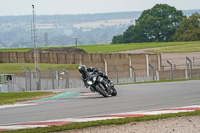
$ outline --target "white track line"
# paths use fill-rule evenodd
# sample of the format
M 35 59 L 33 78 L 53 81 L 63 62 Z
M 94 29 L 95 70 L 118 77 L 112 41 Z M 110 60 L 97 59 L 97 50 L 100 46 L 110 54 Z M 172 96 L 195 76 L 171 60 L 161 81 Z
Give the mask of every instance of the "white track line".
M 177 107 L 178 108 L 164 109 L 148 111 L 141 111 L 129 112 L 123 113 L 109 114 L 105 115 L 91 116 L 76 118 L 70 118 L 58 119 L 43 121 L 35 122 L 23 123 L 7 125 L 0 125 L 0 130 L 14 130 L 28 128 L 45 127 L 50 126 L 52 126 L 48 124 L 54 123 L 55 125 L 61 123 L 60 125 L 62 125 L 62 122 L 68 123 L 77 122 L 97 121 L 98 120 L 115 119 L 129 117 L 134 117 L 135 114 L 135 117 L 142 115 L 156 115 L 172 113 L 189 112 L 197 110 L 200 110 L 200 105 L 192 105 L 194 106 Z
M 16 104 L 8 105 L 4 105 L 0 106 L 0 109 L 11 108 L 16 107 L 20 107 L 27 106 L 38 105 L 35 103 L 31 104 Z
M 0 129 L 9 130 L 16 130 L 21 129 L 32 128 L 43 127 L 47 127 L 47 125 L 13 125 L 9 126 L 0 126 Z

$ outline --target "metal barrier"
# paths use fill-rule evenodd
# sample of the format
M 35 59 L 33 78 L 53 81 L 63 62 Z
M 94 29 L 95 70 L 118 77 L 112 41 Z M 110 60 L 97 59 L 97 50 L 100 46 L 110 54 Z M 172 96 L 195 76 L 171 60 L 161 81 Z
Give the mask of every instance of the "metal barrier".
M 70 80 L 70 76 L 69 71 L 68 73 L 66 69 L 63 69 L 63 70 L 66 74 L 66 81 L 65 88 L 70 88 L 69 83 L 70 85 L 70 81 L 68 80 Z
M 133 73 L 134 76 L 134 80 L 132 81 L 136 82 L 136 71 L 131 65 L 130 67 L 134 74 Z M 133 76 L 131 76 L 132 77 L 133 79 Z
M 155 81 L 155 70 L 153 65 L 149 64 L 149 65 L 152 70 L 152 80 Z
M 116 75 L 117 85 L 119 82 L 119 71 L 114 67 L 113 68 L 115 71 Z
M 148 65 L 150 72 L 151 76 L 147 76 L 148 71 L 147 70 L 141 71 L 141 68 L 137 68 L 137 69 L 132 66 L 126 66 L 126 71 L 128 67 L 129 72 L 125 71 L 124 71 L 119 67 L 121 69 L 117 69 L 118 66 L 114 66 L 111 68 L 109 68 L 108 75 L 110 74 L 111 77 L 109 77 L 115 84 L 124 83 L 143 82 L 148 81 L 165 80 L 184 79 L 188 79 L 188 77 L 192 79 L 195 78 L 200 78 L 200 65 L 192 63 L 192 62 L 187 56 L 186 59 L 186 63 L 184 64 L 177 64 L 179 65 L 173 64 L 167 60 L 168 65 L 164 66 L 161 66 L 161 70 L 159 71 L 157 66 L 153 66 L 150 62 Z M 28 68 L 22 67 L 25 73 L 25 77 L 14 77 L 17 79 L 13 80 L 15 84 L 19 85 L 22 91 L 48 90 L 61 89 L 74 88 L 79 87 L 83 87 L 84 85 L 80 78 L 77 76 L 80 72 L 75 73 L 67 70 L 65 69 L 58 70 L 54 70 L 50 68 L 48 70 L 44 71 L 37 69 L 35 71 Z M 146 68 L 146 65 L 145 67 L 142 68 Z
M 31 81 L 32 77 L 31 79 L 31 71 L 28 67 L 26 68 L 22 67 L 22 68 L 25 72 L 25 85 L 26 83 L 25 87 L 26 85 L 25 91 L 31 91 L 32 84 Z
M 37 67 L 36 69 L 36 90 L 41 90 L 41 74 L 39 69 Z
M 192 66 L 192 62 L 187 56 L 186 58 L 186 62 L 189 61 L 190 65 L 190 78 L 193 79 L 193 75 Z
M 52 89 L 54 90 L 55 89 L 54 84 L 54 69 L 53 71 L 50 67 L 49 70 L 51 75 L 52 83 Z
M 172 63 L 167 60 L 167 62 L 170 66 L 170 77 L 172 81 L 173 79 L 173 72 Z

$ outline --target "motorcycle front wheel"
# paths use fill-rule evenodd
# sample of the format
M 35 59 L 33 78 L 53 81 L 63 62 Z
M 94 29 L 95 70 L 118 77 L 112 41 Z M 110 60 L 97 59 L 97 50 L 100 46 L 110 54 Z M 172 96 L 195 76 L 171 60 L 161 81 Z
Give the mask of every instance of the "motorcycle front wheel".
M 112 96 L 116 96 L 117 94 L 117 90 L 113 87 L 111 87 L 111 94 Z
M 108 97 L 108 95 L 106 91 L 105 90 L 102 85 L 96 85 L 95 87 L 96 91 L 100 93 L 102 96 L 107 97 Z

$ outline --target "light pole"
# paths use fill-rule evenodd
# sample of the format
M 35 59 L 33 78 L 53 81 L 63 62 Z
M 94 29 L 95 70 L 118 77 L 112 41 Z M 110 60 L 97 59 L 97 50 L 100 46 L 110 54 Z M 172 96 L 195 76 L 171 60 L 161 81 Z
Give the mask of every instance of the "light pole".
M 36 27 L 35 14 L 34 5 L 32 5 L 33 11 L 33 19 L 31 27 L 31 31 L 34 33 L 30 34 L 33 36 L 31 38 L 33 39 L 34 47 L 34 51 L 35 65 L 35 69 L 38 68 L 39 68 L 38 63 L 38 51 L 37 40 L 36 31 Z
M 77 46 L 78 40 L 78 38 L 74 38 L 75 40 L 75 46 Z

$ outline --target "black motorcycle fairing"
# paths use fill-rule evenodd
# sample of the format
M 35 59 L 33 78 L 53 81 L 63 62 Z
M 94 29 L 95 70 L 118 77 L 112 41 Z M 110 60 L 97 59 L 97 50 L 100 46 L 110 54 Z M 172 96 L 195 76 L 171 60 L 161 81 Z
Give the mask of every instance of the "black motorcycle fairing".
M 109 85 L 108 85 L 106 80 L 100 76 L 98 76 L 97 80 L 102 83 L 103 87 L 106 88 L 107 93 L 110 95 L 111 93 L 111 89 Z
M 104 79 L 104 78 L 99 75 L 99 74 L 91 72 L 87 72 L 86 74 L 87 78 L 87 82 L 89 85 L 89 86 L 94 88 L 94 90 L 100 93 L 105 93 L 101 95 L 105 96 L 104 97 L 106 96 L 104 95 L 109 95 L 111 94 L 111 90 L 107 83 Z

